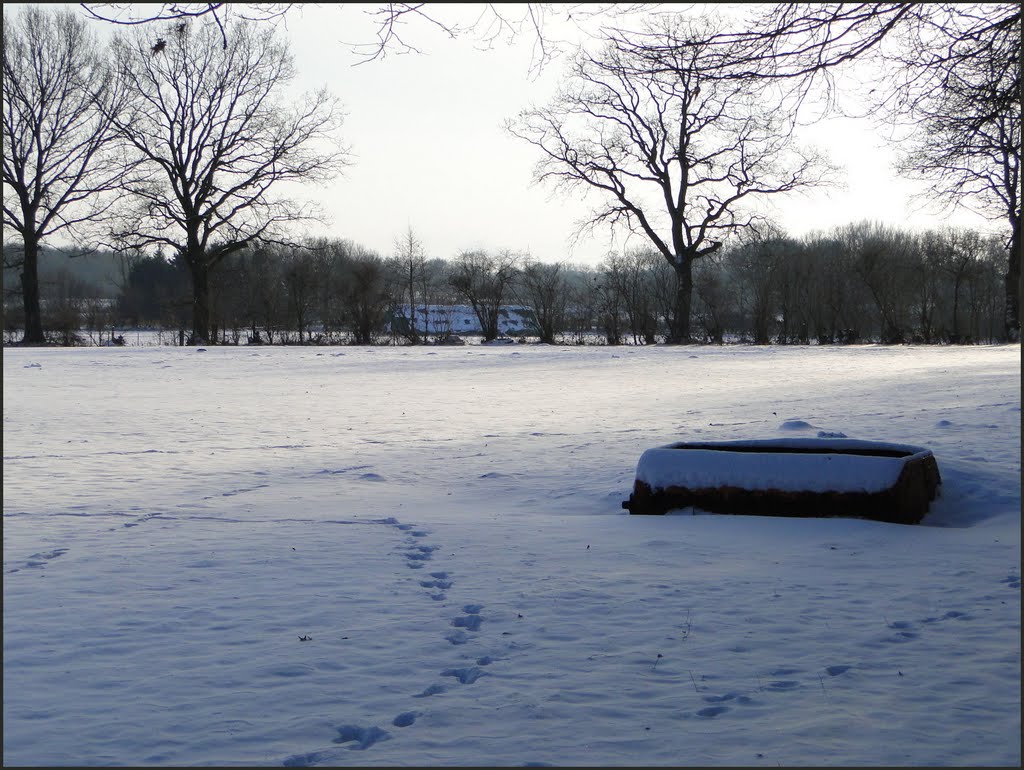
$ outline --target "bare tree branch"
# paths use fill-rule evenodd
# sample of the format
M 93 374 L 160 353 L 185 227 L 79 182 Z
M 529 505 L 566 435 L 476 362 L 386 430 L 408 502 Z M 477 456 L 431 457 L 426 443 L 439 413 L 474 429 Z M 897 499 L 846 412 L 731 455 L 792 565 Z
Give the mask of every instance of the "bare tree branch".
M 299 105 L 280 104 L 275 95 L 294 75 L 291 56 L 275 38 L 273 27 L 260 28 L 252 22 L 236 22 L 230 27 L 227 48 L 220 46 L 218 33 L 211 25 L 188 25 L 168 43 L 163 55 L 151 55 L 147 36 L 141 31 L 114 40 L 118 66 L 135 97 L 131 104 L 110 117 L 123 138 L 144 161 L 148 174 L 125 188 L 130 193 L 115 237 L 136 250 L 163 244 L 182 257 L 191 271 L 194 295 L 193 336 L 198 341 L 208 341 L 208 275 L 224 258 L 259 241 L 279 239 L 285 229 L 299 222 L 320 220 L 315 207 L 280 195 L 281 184 L 292 181 L 315 182 L 332 178 L 347 163 L 347 151 L 338 143 L 337 132 L 342 118 L 337 100 L 324 90 L 310 95 Z
M 223 47 L 227 47 L 227 28 L 230 18 L 235 17 L 241 20 L 258 21 L 275 21 L 283 17 L 294 4 L 290 3 L 155 3 L 151 4 L 127 3 L 84 3 L 78 3 L 91 18 L 117 25 L 128 26 L 146 25 L 158 22 L 183 21 L 203 17 L 211 19 L 219 31 Z
M 607 226 L 642 235 L 673 267 L 680 279 L 672 341 L 688 340 L 693 262 L 719 250 L 729 234 L 758 220 L 758 215 L 743 211 L 743 204 L 828 183 L 832 169 L 820 155 L 793 142 L 793 113 L 778 109 L 769 83 L 707 75 L 721 60 L 721 50 L 712 44 L 713 18 L 663 17 L 634 39 L 616 30 L 598 54 L 579 53 L 569 80 L 549 106 L 527 110 L 507 124 L 511 133 L 536 147 L 542 156 L 535 169 L 536 181 L 551 183 L 561 193 L 596 192 L 600 201 L 589 219 L 578 224 L 581 231 Z
M 69 11 L 27 7 L 14 18 L 5 14 L 3 36 L 3 228 L 22 239 L 24 253 L 21 266 L 22 292 L 26 321 L 24 342 L 34 344 L 44 343 L 40 311 L 37 266 L 40 242 L 58 232 L 72 232 L 83 238 L 82 227 L 100 222 L 109 215 L 114 191 L 130 168 L 113 148 L 115 134 L 107 113 L 119 110 L 121 95 L 117 81 L 106 71 L 98 41 L 89 33 L 81 19 Z

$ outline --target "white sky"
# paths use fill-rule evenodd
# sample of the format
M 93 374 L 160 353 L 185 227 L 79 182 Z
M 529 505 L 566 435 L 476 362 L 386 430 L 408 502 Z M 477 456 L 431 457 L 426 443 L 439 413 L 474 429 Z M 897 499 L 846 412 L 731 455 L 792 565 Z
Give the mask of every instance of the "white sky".
M 414 20 L 402 27 L 402 37 L 423 51 L 366 62 L 353 51 L 353 44 L 375 42 L 376 28 L 369 14 L 378 4 L 305 4 L 291 8 L 278 28 L 291 41 L 302 91 L 327 86 L 344 104 L 343 142 L 352 150 L 354 164 L 327 187 L 312 191 L 331 221 L 311 234 L 351 239 L 386 256 L 393 254 L 395 240 L 411 227 L 430 256 L 451 259 L 464 249 L 527 251 L 539 260 L 596 264 L 611 248 L 623 248 L 606 230 L 572 245 L 576 222 L 586 218 L 592 202 L 561 197 L 531 181 L 538 150 L 506 132 L 504 122 L 532 104 L 546 104 L 561 76 L 566 59 L 555 60 L 538 73 L 533 72 L 535 36 L 526 31 L 510 43 L 501 38 L 488 47 L 476 33 L 453 40 L 424 20 Z M 793 236 L 865 219 L 916 229 L 950 224 L 989 229 L 986 220 L 963 211 L 948 216 L 917 211 L 909 196 L 921 188 L 890 171 L 896 156 L 864 121 L 841 119 L 811 127 L 806 134 L 845 169 L 843 189 L 820 190 L 777 202 L 777 221 Z M 432 4 L 436 16 L 473 21 L 483 5 Z M 574 32 L 562 19 L 546 18 L 546 33 L 557 38 Z M 509 18 L 520 18 L 522 6 L 497 4 Z
M 594 264 L 612 248 L 622 248 L 607 231 L 571 245 L 576 222 L 585 218 L 591 204 L 555 196 L 550 188 L 532 184 L 532 170 L 539 156 L 535 148 L 505 131 L 503 122 L 531 104 L 545 104 L 560 79 L 566 59 L 547 65 L 536 78 L 530 74 L 535 37 L 526 32 L 511 44 L 498 41 L 489 50 L 473 35 L 452 41 L 425 23 L 411 22 L 402 33 L 424 53 L 392 56 L 360 64 L 349 43 L 375 41 L 375 28 L 366 12 L 376 5 L 306 6 L 289 13 L 282 31 L 292 42 L 300 77 L 315 85 L 327 85 L 346 105 L 345 137 L 357 161 L 325 191 L 322 200 L 332 217 L 331 234 L 352 239 L 388 256 L 396 238 L 411 226 L 431 256 L 450 258 L 467 248 L 527 250 L 541 261 L 564 260 Z M 987 222 L 966 212 L 949 217 L 916 211 L 910 197 L 920 187 L 892 173 L 895 155 L 863 120 L 836 119 L 809 129 L 806 134 L 844 168 L 844 188 L 794 196 L 778 205 L 778 220 L 793 236 L 867 218 L 916 229 L 952 224 L 983 228 Z

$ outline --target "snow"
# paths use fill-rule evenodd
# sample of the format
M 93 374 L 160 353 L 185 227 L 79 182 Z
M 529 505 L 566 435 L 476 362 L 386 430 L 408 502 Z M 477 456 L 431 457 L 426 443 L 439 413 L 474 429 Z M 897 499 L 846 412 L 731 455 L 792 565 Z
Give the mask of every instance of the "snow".
M 1020 347 L 565 347 L 516 345 L 442 348 L 164 347 L 3 349 L 4 765 L 671 766 L 1018 766 L 1021 758 L 1020 619 Z M 796 440 L 821 433 L 933 450 L 944 481 L 929 513 L 917 527 L 854 519 L 804 519 L 674 512 L 664 516 L 630 516 L 622 509 L 643 451 L 679 441 Z
M 893 487 L 906 463 L 927 456 L 928 449 L 887 442 L 868 442 L 851 439 L 816 438 L 806 439 L 714 442 L 716 448 L 688 447 L 677 443 L 645 450 L 637 465 L 636 478 L 654 489 L 664 489 L 671 486 L 699 489 L 729 486 L 747 490 L 773 490 L 787 492 L 854 492 L 877 493 Z M 902 453 L 898 456 L 841 454 L 837 452 L 856 450 Z M 814 453 L 782 453 L 775 450 L 788 447 L 815 450 Z M 729 447 L 752 447 L 761 451 L 729 451 Z M 780 430 L 792 430 L 791 420 L 780 425 Z

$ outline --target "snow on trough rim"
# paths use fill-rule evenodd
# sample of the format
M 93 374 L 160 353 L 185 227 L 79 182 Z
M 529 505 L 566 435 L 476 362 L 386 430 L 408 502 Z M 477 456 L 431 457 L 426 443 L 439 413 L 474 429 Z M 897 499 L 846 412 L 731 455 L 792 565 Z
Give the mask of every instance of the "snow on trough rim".
M 514 345 L 462 348 L 4 349 L 4 765 L 641 766 L 877 765 L 1018 766 L 1020 762 L 1020 346 L 775 348 L 761 347 L 564 348 Z M 938 460 L 943 483 L 926 519 L 915 527 L 860 520 L 703 515 L 630 516 L 621 510 L 643 451 L 678 441 L 801 440 L 818 435 L 928 447 Z
M 819 492 L 878 492 L 894 486 L 906 461 L 927 455 L 927 449 L 888 442 L 870 442 L 844 438 L 806 438 L 802 439 L 720 442 L 693 445 L 683 442 L 645 450 L 638 461 L 636 478 L 656 489 L 673 485 L 695 489 L 728 486 L 751 490 L 769 490 Z M 875 456 L 842 453 L 855 449 L 875 451 Z M 804 453 L 771 452 L 783 448 L 816 450 Z M 754 452 L 726 451 L 733 447 L 769 450 Z M 686 446 L 685 459 L 677 451 Z

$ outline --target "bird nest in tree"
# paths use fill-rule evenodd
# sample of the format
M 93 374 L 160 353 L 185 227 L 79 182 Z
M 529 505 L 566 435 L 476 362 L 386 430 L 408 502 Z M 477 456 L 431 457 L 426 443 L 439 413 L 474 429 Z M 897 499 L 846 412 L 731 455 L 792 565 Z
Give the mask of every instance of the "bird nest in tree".
M 676 443 L 644 451 L 637 466 L 634 490 L 622 506 L 633 514 L 665 514 L 668 510 L 690 507 L 716 513 L 803 517 L 856 517 L 896 523 L 917 524 L 924 517 L 942 479 L 932 451 L 916 446 L 850 439 L 829 438 Z

